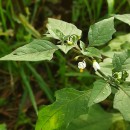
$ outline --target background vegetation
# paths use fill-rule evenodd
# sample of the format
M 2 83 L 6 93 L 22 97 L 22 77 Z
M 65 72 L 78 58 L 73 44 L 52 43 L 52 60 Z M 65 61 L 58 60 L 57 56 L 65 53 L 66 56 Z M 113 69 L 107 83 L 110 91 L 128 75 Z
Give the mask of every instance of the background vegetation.
M 93 69 L 92 71 L 88 65 L 87 70 L 83 73 L 79 73 L 77 66 L 77 62 L 73 59 L 74 55 L 71 50 L 67 56 L 59 51 L 57 51 L 52 61 L 32 62 L 0 62 L 0 130 L 6 130 L 6 126 L 10 130 L 33 130 L 37 119 L 37 113 L 40 106 L 52 103 L 55 99 L 54 95 L 55 91 L 67 87 L 71 87 L 76 88 L 79 90 L 84 90 L 91 86 L 96 77 L 93 74 Z M 41 38 L 46 31 L 47 18 L 51 17 L 74 23 L 77 27 L 83 30 L 83 34 L 82 39 L 87 42 L 88 41 L 87 36 L 88 29 L 90 25 L 102 19 L 114 14 L 119 14 L 130 13 L 130 1 L 128 0 L 67 0 L 3 0 L 5 1 L 0 0 L 0 57 L 1 57 L 11 52 L 18 47 L 22 45 L 26 44 L 35 38 Z M 127 25 L 123 24 L 120 25 L 120 22 L 116 22 L 116 25 L 119 25 L 117 29 L 119 33 L 116 33 L 114 37 L 115 37 L 121 34 L 128 33 L 130 30 Z M 104 108 L 108 110 L 111 108 L 112 104 L 109 99 L 101 104 Z

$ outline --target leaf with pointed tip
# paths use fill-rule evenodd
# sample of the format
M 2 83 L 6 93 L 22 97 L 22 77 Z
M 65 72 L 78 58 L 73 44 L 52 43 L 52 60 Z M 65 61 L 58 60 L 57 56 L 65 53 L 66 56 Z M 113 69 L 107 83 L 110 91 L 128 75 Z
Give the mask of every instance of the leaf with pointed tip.
M 88 109 L 87 106 L 89 96 L 90 92 L 91 91 L 80 91 L 70 88 L 66 88 L 61 90 L 60 90 L 56 92 L 56 102 L 48 106 L 42 108 L 39 113 L 38 118 L 38 120 L 36 126 L 36 130 L 64 130 L 72 120 L 76 118 L 80 115 L 86 113 Z
M 82 115 L 81 115 L 77 118 L 75 119 L 71 122 L 66 130 L 108 130 L 114 122 L 122 120 L 123 118 L 120 113 L 115 114 L 109 113 L 104 111 L 100 106 L 96 105 L 93 106 L 89 108 L 91 109 L 89 109 L 88 114 Z
M 130 14 L 124 14 L 122 15 L 115 15 L 114 17 L 119 20 L 129 25 L 130 25 Z
M 89 33 L 88 32 L 89 45 L 92 46 L 100 46 L 105 44 L 110 40 L 112 39 L 112 35 L 117 31 L 114 29 L 114 18 L 112 17 L 107 19 L 106 19 L 96 23 L 94 25 L 90 26 Z
M 101 50 L 102 55 L 112 58 L 114 54 L 114 53 L 121 52 L 124 50 L 130 50 L 130 33 L 127 34 L 118 36 L 109 42 L 109 44 L 101 49 L 100 52 Z
M 89 107 L 96 103 L 98 103 L 106 99 L 111 93 L 111 88 L 107 82 L 103 80 L 97 80 L 94 84 L 94 86 L 91 93 L 88 105 Z
M 79 45 L 83 53 L 85 51 L 86 47 L 85 48 L 85 43 L 80 40 L 80 44 Z
M 129 66 L 130 68 L 130 63 L 126 61 L 130 61 L 130 51 L 124 51 L 120 53 L 115 53 L 112 60 L 112 63 L 115 71 L 120 71 L 124 69 L 128 69 Z
M 119 110 L 123 116 L 126 120 L 130 121 L 130 88 L 121 88 L 123 89 L 119 89 L 117 93 L 115 94 L 114 101 L 114 108 Z
M 7 60 L 22 61 L 36 61 L 47 60 L 51 60 L 53 56 L 53 54 L 58 48 L 57 46 L 50 42 L 45 40 L 33 40 L 32 42 L 28 44 L 21 47 L 20 47 L 11 53 L 1 58 L 0 59 L 1 60 Z
M 53 38 L 61 40 L 62 38 L 63 37 L 71 35 L 75 35 L 79 37 L 81 37 L 82 31 L 79 29 L 74 25 L 70 23 L 68 23 L 64 21 L 51 18 L 49 18 L 48 21 L 47 27 L 50 34 Z

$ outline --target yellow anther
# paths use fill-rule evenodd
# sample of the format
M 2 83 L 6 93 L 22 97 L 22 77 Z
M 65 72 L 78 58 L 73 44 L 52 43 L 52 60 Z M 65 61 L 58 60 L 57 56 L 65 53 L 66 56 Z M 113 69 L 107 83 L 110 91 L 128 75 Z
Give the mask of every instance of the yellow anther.
M 82 73 L 84 70 L 85 69 L 80 69 L 80 73 Z

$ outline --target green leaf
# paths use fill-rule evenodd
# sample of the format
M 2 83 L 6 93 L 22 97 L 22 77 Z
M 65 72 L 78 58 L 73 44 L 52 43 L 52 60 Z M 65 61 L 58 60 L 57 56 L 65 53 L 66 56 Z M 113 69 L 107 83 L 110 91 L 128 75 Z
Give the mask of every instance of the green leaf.
M 107 58 L 103 60 L 104 61 L 99 63 L 101 70 L 104 74 L 109 75 L 111 76 L 112 74 L 112 67 L 113 69 L 112 63 L 112 59 L 111 58 Z M 97 74 L 99 74 L 98 71 Z
M 65 54 L 69 52 L 68 51 L 77 46 L 75 45 L 68 45 L 62 44 L 64 45 L 56 45 L 58 46 L 60 50 L 62 50 Z
M 85 44 L 85 43 L 81 41 L 80 40 L 80 44 L 81 52 L 82 54 L 87 56 L 90 57 L 95 57 L 102 58 L 101 55 L 100 50 L 96 49 L 98 48 L 92 47 L 87 47 L 86 49 Z
M 23 61 L 36 61 L 47 60 L 51 60 L 53 56 L 53 54 L 58 48 L 57 46 L 48 41 L 44 40 L 33 40 L 32 42 L 17 49 L 11 53 L 1 58 L 0 59 L 1 60 L 8 60 Z
M 63 89 L 56 92 L 56 102 L 51 105 L 44 107 L 40 110 L 37 123 L 36 126 L 36 130 L 64 130 L 72 120 L 78 117 L 78 116 L 87 112 L 87 105 L 90 92 L 91 91 L 78 91 L 74 89 L 70 88 L 69 89 L 65 88 L 67 89 Z
M 103 80 L 97 80 L 94 84 L 94 86 L 91 93 L 88 105 L 89 107 L 96 103 L 98 103 L 106 99 L 111 93 L 111 88 L 107 82 Z
M 118 51 L 116 52 L 120 51 L 130 49 L 130 33 L 127 34 L 118 36 L 114 39 L 112 40 L 111 40 L 108 46 L 110 47 L 112 51 Z
M 82 51 L 84 51 L 86 47 L 85 48 L 85 43 L 80 40 L 80 47 Z
M 108 42 L 108 41 L 112 39 L 112 35 L 117 31 L 114 29 L 114 18 L 112 17 L 107 19 L 106 19 L 94 24 L 95 25 L 90 26 L 89 32 L 88 35 L 89 42 L 90 46 L 99 46 L 103 45 Z
M 125 80 L 128 81 L 129 81 L 130 75 L 130 58 L 127 58 L 125 61 L 124 63 L 123 61 L 123 65 L 122 63 L 121 65 L 122 61 L 120 62 L 119 63 L 120 59 L 118 62 L 118 57 L 114 62 L 113 64 L 116 64 L 114 66 L 115 70 L 113 71 L 118 71 L 116 72 L 121 71 L 120 68 L 123 70 L 124 70 L 128 71 L 126 72 L 129 73 L 129 77 Z M 112 71 L 113 67 L 112 62 L 113 62 L 111 58 L 107 58 L 103 60 L 104 61 L 99 63 L 99 64 L 101 68 L 101 71 L 104 72 L 105 75 L 109 75 L 112 76 Z M 130 52 L 128 50 L 128 57 L 129 57 Z M 116 53 L 116 55 L 120 55 L 121 53 Z M 99 75 L 98 71 L 97 74 Z M 125 52 L 121 52 L 123 53 Z
M 105 112 L 102 108 L 96 105 L 92 106 L 94 107 L 91 107 L 88 113 L 89 114 L 82 115 L 80 116 L 76 119 L 72 121 L 66 130 L 108 130 L 112 124 L 112 123 L 123 119 L 121 115 L 119 114 L 114 114 Z
M 47 27 L 50 34 L 53 38 L 61 40 L 62 37 L 65 36 L 63 37 L 71 35 L 77 35 L 80 39 L 82 32 L 81 30 L 80 30 L 74 25 L 70 23 L 68 23 L 64 21 L 50 18 L 49 17 Z
M 119 89 L 117 93 L 115 94 L 114 103 L 114 108 L 119 110 L 122 114 L 123 116 L 126 120 L 130 121 L 130 88 L 121 88 L 123 89 Z
M 6 124 L 0 124 L 0 130 L 7 130 Z
M 115 15 L 114 17 L 119 20 L 129 25 L 130 25 L 130 14 L 124 14 L 122 15 Z
M 102 58 L 101 55 L 100 49 L 99 51 L 97 48 L 93 47 L 89 47 L 85 49 L 87 50 L 87 56 L 92 57 Z
M 111 58 L 113 57 L 114 53 L 123 51 L 124 50 L 130 50 L 130 34 L 126 34 L 124 35 L 118 36 L 109 42 L 108 46 L 104 46 L 106 47 L 102 48 L 101 52 L 103 56 L 104 55 Z
M 124 65 L 128 58 L 130 58 L 130 56 L 129 51 L 125 51 L 123 52 L 114 54 L 112 61 L 113 66 L 115 71 L 119 72 L 120 71 L 123 69 L 123 65 Z

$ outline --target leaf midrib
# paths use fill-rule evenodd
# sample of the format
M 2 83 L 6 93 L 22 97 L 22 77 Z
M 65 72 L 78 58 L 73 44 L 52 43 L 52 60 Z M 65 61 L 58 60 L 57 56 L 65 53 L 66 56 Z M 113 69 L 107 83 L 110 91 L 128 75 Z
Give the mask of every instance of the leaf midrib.
M 86 94 L 90 92 L 90 90 L 86 91 L 83 95 L 79 95 L 81 96 L 75 98 L 75 99 L 69 101 L 71 102 L 69 102 L 68 102 L 65 104 L 60 106 L 59 109 L 56 110 L 50 117 L 50 119 L 49 117 L 43 125 L 45 125 L 57 112 L 58 111 L 63 107 L 66 105 L 70 104 L 68 103 L 75 101 L 73 100 L 78 100 L 76 99 L 80 98 Z M 41 129 L 42 129 L 42 128 L 41 127 Z
M 57 50 L 59 48 L 52 48 L 54 49 L 50 49 L 43 51 L 36 52 L 26 53 L 21 55 L 17 55 L 16 53 L 16 55 L 12 53 L 13 56 L 20 56 L 33 54 L 45 52 L 50 51 Z M 18 51 L 21 52 L 23 51 Z M 9 53 L 9 55 L 10 55 L 10 54 Z

